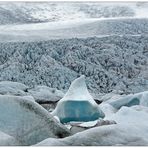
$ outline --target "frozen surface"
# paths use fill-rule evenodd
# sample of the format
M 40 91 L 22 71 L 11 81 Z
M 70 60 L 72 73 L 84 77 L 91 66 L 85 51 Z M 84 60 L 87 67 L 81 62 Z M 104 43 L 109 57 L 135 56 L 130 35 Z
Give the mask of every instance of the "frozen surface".
M 21 96 L 25 95 L 25 91 L 29 88 L 27 86 L 21 83 L 8 81 L 4 81 L 0 82 L 0 94 L 5 94 L 18 95 L 18 96 L 23 95 Z
M 28 90 L 28 93 L 32 95 L 34 97 L 35 101 L 40 102 L 45 102 L 52 101 L 54 102 L 60 100 L 64 95 L 65 94 L 61 91 L 54 88 L 50 88 L 46 86 L 35 86 L 37 87 Z
M 99 106 L 104 113 L 106 118 L 107 117 L 110 116 L 117 112 L 118 110 L 115 108 L 110 104 L 105 102 L 104 104 L 104 102 L 99 105 Z
M 148 65 L 147 42 L 148 38 L 146 35 L 134 36 L 127 35 L 123 36 L 111 36 L 99 38 L 95 37 L 84 39 L 66 39 L 45 41 L 39 42 L 26 42 L 4 43 L 0 43 L 0 56 L 1 54 L 0 63 L 0 81 L 5 81 L 7 80 L 20 82 L 28 86 L 33 87 L 37 85 L 45 85 L 52 88 L 57 88 L 58 90 L 67 91 L 72 81 L 82 74 L 86 75 L 86 83 L 89 90 L 92 94 L 92 92 L 96 94 L 101 93 L 109 93 L 115 90 L 120 90 L 125 94 L 134 93 L 148 90 Z M 144 28 L 139 26 L 135 31 L 137 31 L 139 27 Z
M 108 145 L 112 146 L 127 145 L 137 146 L 142 145 L 148 145 L 148 47 L 148 2 L 120 3 L 115 2 L 107 3 L 88 2 L 84 3 L 74 2 L 67 3 L 41 2 L 37 3 L 19 2 L 0 2 L 0 145 L 48 145 L 73 146 L 82 145 L 103 146 Z M 47 111 L 34 101 L 41 102 L 51 102 Z M 85 121 L 78 126 L 63 126 L 60 122 L 73 125 L 70 121 L 76 121 L 75 124 L 79 121 Z M 94 95 L 96 100 L 100 100 L 104 103 L 97 105 L 90 94 Z M 56 108 L 53 112 L 54 118 L 48 111 L 53 109 L 57 101 L 59 102 Z M 81 75 L 85 75 L 86 81 L 86 85 L 83 77 L 77 78 Z M 95 121 L 100 117 L 105 118 L 99 122 Z M 71 86 L 70 85 L 73 80 L 75 80 Z M 63 92 L 67 92 L 64 96 Z M 113 125 L 108 124 L 118 123 Z
M 13 137 L 7 134 L 0 131 L 0 146 L 15 146 L 20 145 L 18 141 Z
M 52 113 L 54 116 L 58 116 L 61 122 L 64 123 L 72 121 L 91 121 L 95 120 L 99 118 L 103 118 L 104 117 L 104 113 L 100 110 L 98 106 L 95 102 L 92 97 L 89 93 L 86 86 L 85 82 L 85 78 L 82 74 L 82 76 L 74 80 L 71 85 L 69 89 L 65 95 L 58 103 L 55 109 Z
M 94 120 L 96 121 L 91 121 L 82 123 L 78 126 L 85 127 L 93 127 L 97 124 L 98 120 Z
M 59 139 L 47 139 L 37 145 L 80 145 L 78 146 L 87 145 L 93 146 L 98 145 L 103 146 L 128 145 L 128 146 L 133 145 L 137 146 L 140 145 L 148 145 L 148 138 L 147 140 L 148 134 L 148 130 L 147 132 L 148 127 L 147 123 L 148 119 L 148 115 L 146 111 L 142 111 L 142 109 L 138 111 L 132 108 L 124 107 L 123 107 L 115 114 L 106 119 L 114 120 L 118 123 L 113 125 L 108 125 L 94 128 L 81 132 L 69 137 L 63 139 L 57 140 Z M 141 122 L 136 122 L 138 121 L 143 121 Z
M 115 99 L 109 99 L 111 100 L 107 101 L 109 103 L 114 107 L 117 109 L 122 108 L 120 107 L 125 106 L 130 107 L 136 105 L 140 105 L 147 106 L 148 108 L 148 91 L 144 91 L 146 92 L 143 92 L 135 94 L 131 94 L 123 97 L 118 97 L 120 98 L 113 100 Z
M 60 102 L 67 101 L 71 101 L 69 100 L 74 101 L 87 101 L 91 103 L 92 105 L 96 105 L 96 104 L 89 92 L 88 93 L 87 87 L 85 81 L 85 76 L 83 75 L 73 81 L 70 86 L 68 90 Z
M 14 137 L 16 139 L 23 145 L 29 145 L 34 144 L 46 138 L 51 137 L 58 137 L 60 134 L 60 137 L 64 137 L 64 136 L 68 135 L 68 131 L 50 115 L 46 110 L 36 103 L 32 101 L 19 97 L 13 96 L 4 95 L 0 95 L 0 113 L 1 111 L 0 118 L 0 130 L 5 133 L 9 135 Z

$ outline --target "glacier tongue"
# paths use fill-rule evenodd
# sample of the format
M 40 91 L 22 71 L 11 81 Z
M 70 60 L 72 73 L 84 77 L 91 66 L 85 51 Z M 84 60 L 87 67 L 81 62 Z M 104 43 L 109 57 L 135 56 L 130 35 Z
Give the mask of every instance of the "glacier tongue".
M 51 113 L 55 116 L 58 116 L 61 122 L 64 123 L 72 121 L 93 121 L 99 118 L 103 118 L 104 117 L 104 113 L 100 110 L 98 106 L 95 102 L 92 97 L 89 93 L 85 82 L 85 77 L 83 74 L 82 76 L 73 81 L 69 89 L 65 95 L 58 103 L 56 109 Z

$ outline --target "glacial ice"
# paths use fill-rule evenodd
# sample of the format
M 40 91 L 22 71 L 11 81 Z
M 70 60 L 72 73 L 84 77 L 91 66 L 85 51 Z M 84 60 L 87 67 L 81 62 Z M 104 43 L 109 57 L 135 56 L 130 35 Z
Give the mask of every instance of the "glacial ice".
M 135 93 L 137 94 L 132 94 L 118 98 L 119 99 L 111 99 L 108 101 L 106 101 L 114 107 L 114 108 L 119 109 L 123 106 L 132 107 L 130 106 L 140 105 L 147 106 L 148 108 L 148 91 L 144 91 L 146 92 Z
M 61 146 L 59 145 L 66 146 L 78 146 L 82 145 L 93 146 L 114 146 L 118 145 L 131 146 L 144 146 L 148 145 L 148 125 L 147 123 L 148 119 L 148 115 L 146 109 L 145 111 L 145 107 L 141 106 L 139 110 L 132 107 L 122 107 L 118 112 L 107 118 L 109 120 L 113 120 L 117 122 L 117 124 L 102 126 L 89 129 L 73 135 L 62 139 L 49 138 L 37 144 L 39 146 L 46 146 L 44 145 L 53 146 Z M 137 122 L 140 121 L 142 122 Z
M 74 80 L 71 85 L 69 89 L 65 95 L 58 103 L 56 109 L 51 113 L 55 116 L 58 116 L 60 120 L 62 123 L 66 123 L 72 121 L 93 121 L 99 119 L 97 118 L 102 118 L 104 117 L 104 113 L 100 110 L 98 106 L 95 102 L 92 97 L 89 93 L 85 82 L 85 78 L 82 74 L 82 76 Z
M 69 135 L 69 131 L 52 117 L 49 113 L 48 111 L 47 111 L 38 104 L 36 102 L 16 96 L 4 95 L 0 95 L 0 131 L 1 131 L 13 137 L 21 143 L 21 145 L 31 145 L 41 141 L 49 137 L 64 137 L 67 135 Z
M 13 137 L 7 134 L 0 131 L 0 146 L 11 146 L 14 145 L 12 146 L 20 145 L 18 141 Z
M 54 88 L 52 88 L 45 86 L 35 86 L 37 87 L 28 90 L 29 94 L 33 96 L 35 100 L 36 101 L 38 102 L 43 101 L 41 102 L 48 101 L 54 101 L 52 102 L 60 100 L 64 95 L 65 94 L 61 91 Z
M 25 91 L 29 88 L 27 86 L 23 84 L 18 82 L 6 81 L 1 81 L 0 84 L 0 94 L 4 95 L 2 94 L 20 95 L 19 96 L 25 95 Z

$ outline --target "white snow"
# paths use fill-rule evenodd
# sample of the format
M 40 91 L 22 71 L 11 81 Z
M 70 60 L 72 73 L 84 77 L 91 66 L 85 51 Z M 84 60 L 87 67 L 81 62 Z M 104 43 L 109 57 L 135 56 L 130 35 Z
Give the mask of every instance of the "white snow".
M 2 31 L 27 31 L 36 30 L 34 31 L 41 30 L 52 30 L 63 29 L 76 27 L 80 25 L 83 25 L 89 23 L 94 22 L 98 20 L 100 20 L 100 19 L 94 18 L 95 19 L 91 18 L 93 19 L 78 19 L 66 21 L 58 21 L 54 22 L 38 23 L 23 24 L 17 25 L 0 25 L 1 32 Z M 103 19 L 101 19 L 101 20 L 105 20 Z
M 85 122 L 78 125 L 81 127 L 94 127 L 98 122 L 98 120 L 93 121 Z
M 53 39 L 61 39 L 80 38 L 95 37 L 93 36 L 102 37 L 114 35 L 118 35 L 129 34 L 136 36 L 140 34 L 139 32 L 146 33 L 147 33 L 145 25 L 146 22 L 147 24 L 147 18 L 138 17 L 132 18 L 134 17 L 119 17 L 117 18 L 99 18 L 82 19 L 84 20 L 79 19 L 68 21 L 61 21 L 53 22 L 28 24 L 16 25 L 17 24 L 11 25 L 0 25 L 0 42 L 21 42 L 28 41 L 26 42 L 37 41 L 41 41 Z M 140 30 L 138 31 L 133 28 L 137 28 Z M 132 26 L 127 24 L 131 23 L 133 25 Z M 125 30 L 122 29 L 126 27 L 127 29 Z M 118 28 L 114 27 L 118 25 Z

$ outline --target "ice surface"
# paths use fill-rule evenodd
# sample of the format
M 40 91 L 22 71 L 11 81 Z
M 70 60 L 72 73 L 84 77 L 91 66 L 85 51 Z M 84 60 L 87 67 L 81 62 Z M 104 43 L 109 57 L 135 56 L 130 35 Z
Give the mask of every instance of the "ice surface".
M 58 116 L 61 122 L 64 123 L 72 121 L 91 121 L 95 120 L 99 118 L 103 118 L 104 117 L 104 113 L 100 110 L 98 106 L 95 102 L 92 97 L 89 93 L 87 89 L 87 87 L 85 83 L 85 78 L 83 74 L 82 76 L 74 80 L 71 85 L 69 89 L 65 95 L 58 103 L 56 109 L 51 113 L 55 116 Z
M 116 113 L 106 119 L 117 121 L 117 124 L 98 127 L 92 128 L 88 130 L 81 132 L 69 137 L 62 139 L 47 139 L 36 145 L 44 146 L 42 145 L 57 145 L 55 146 L 62 145 L 71 145 L 80 146 L 85 145 L 93 146 L 97 145 L 102 146 L 124 145 L 124 146 L 128 145 L 129 146 L 133 145 L 138 146 L 148 145 L 148 138 L 147 140 L 148 134 L 148 125 L 147 123 L 148 119 L 148 115 L 146 111 L 142 109 L 138 111 L 133 108 L 125 107 L 123 107 Z M 143 108 L 142 105 L 141 108 Z M 137 121 L 142 121 L 140 122 Z
M 61 91 L 54 88 L 50 88 L 46 86 L 36 86 L 35 88 L 31 89 L 28 90 L 29 94 L 31 94 L 37 102 L 43 102 L 52 101 L 54 102 L 60 100 L 64 95 L 65 94 Z
M 19 95 L 25 95 L 25 91 L 29 88 L 27 86 L 21 83 L 9 81 L 1 81 L 0 84 L 0 94 L 4 94 Z
M 123 106 L 132 107 L 130 106 L 140 105 L 147 106 L 148 108 L 148 91 L 144 91 L 146 92 L 135 93 L 137 94 L 132 94 L 122 97 L 117 98 L 119 99 L 112 99 L 108 101 L 107 102 L 111 104 L 114 108 L 118 109 L 122 107 Z
M 105 145 L 148 145 L 148 61 L 148 35 L 148 19 L 147 15 L 148 9 L 148 3 L 96 3 L 44 3 L 7 3 L 2 2 L 0 5 L 0 25 L 0 36 L 0 82 L 0 91 L 0 145 L 31 145 L 43 141 L 39 145 L 98 145 L 104 146 Z M 52 102 L 60 100 L 56 108 L 53 112 L 54 117 L 34 101 L 45 102 L 50 101 Z M 61 92 L 68 89 L 70 82 L 82 74 L 86 75 L 86 80 L 89 91 L 95 94 L 98 100 L 104 101 L 98 106 L 88 91 L 83 76 L 74 81 L 65 95 Z M 72 121 L 84 121 L 78 128 L 71 130 L 71 134 L 78 133 L 71 136 L 69 132 L 70 126 L 67 130 L 60 122 L 64 123 Z M 104 117 L 104 121 L 115 121 L 117 125 L 105 125 L 103 121 L 96 124 L 96 119 Z M 106 94 L 101 98 L 97 93 L 102 94 Z M 122 94 L 114 92 L 122 90 Z M 18 82 L 10 82 L 4 80 L 17 81 Z M 38 85 L 48 85 L 46 86 L 36 86 Z M 31 89 L 24 85 L 28 85 Z M 90 127 L 92 129 L 85 130 Z M 25 84 L 16 83 L 21 82 Z M 102 127 L 95 127 L 100 125 Z
M 14 137 L 17 140 L 23 145 L 29 145 L 34 144 L 46 138 L 51 137 L 63 137 L 69 134 L 68 130 L 66 129 L 58 122 L 43 108 L 39 105 L 33 101 L 19 97 L 7 95 L 0 95 L 0 131 L 1 131 L 9 135 Z
M 18 141 L 13 137 L 7 134 L 0 131 L 0 146 L 11 146 L 14 145 L 12 146 L 20 145 Z
M 147 76 L 148 70 L 147 65 L 148 61 L 147 54 L 147 43 L 148 37 L 144 35 L 138 36 L 128 36 L 110 36 L 102 38 L 92 37 L 94 38 L 80 39 L 69 39 L 55 40 L 35 42 L 0 43 L 0 56 L 1 54 L 0 63 L 1 63 L 0 70 L 0 81 L 7 80 L 20 82 L 31 87 L 38 85 L 45 85 L 49 87 L 67 91 L 72 81 L 82 74 L 86 75 L 86 82 L 90 93 L 108 93 L 114 90 L 122 90 L 126 94 L 139 92 L 148 90 L 148 85 Z M 114 93 L 110 94 L 111 95 L 103 99 L 108 99 Z M 129 22 L 130 26 L 133 26 L 131 21 Z M 140 28 L 144 28 L 139 26 L 136 30 L 140 27 Z
M 98 122 L 98 120 L 94 120 L 94 121 L 85 122 L 80 124 L 79 126 L 84 127 L 94 127 Z
M 117 109 L 115 108 L 111 105 L 108 103 L 104 102 L 99 105 L 100 109 L 104 112 L 105 116 L 106 117 L 110 116 L 117 112 Z
M 126 18 L 112 18 L 98 19 L 94 18 L 81 20 L 81 19 L 77 20 L 58 22 L 39 23 L 35 24 L 10 25 L 1 25 L 0 28 L 0 42 L 22 42 L 45 41 L 53 39 L 63 39 L 80 38 L 95 37 L 93 36 L 102 37 L 117 35 L 121 36 L 126 35 L 138 36 L 141 34 L 147 34 L 148 30 L 146 26 L 147 23 L 148 25 L 148 19 L 146 18 L 131 18 L 133 17 L 128 18 L 124 17 Z
M 83 75 L 73 81 L 71 84 L 69 89 L 60 102 L 67 101 L 67 100 L 70 101 L 68 100 L 75 101 L 89 101 L 92 105 L 96 105 L 96 104 L 89 92 L 88 93 L 87 87 L 85 81 L 85 76 Z

